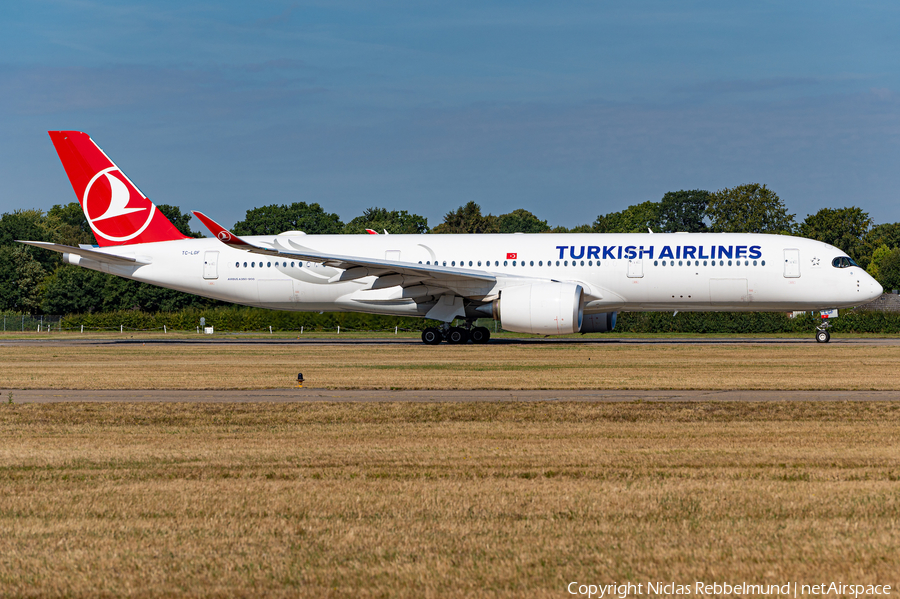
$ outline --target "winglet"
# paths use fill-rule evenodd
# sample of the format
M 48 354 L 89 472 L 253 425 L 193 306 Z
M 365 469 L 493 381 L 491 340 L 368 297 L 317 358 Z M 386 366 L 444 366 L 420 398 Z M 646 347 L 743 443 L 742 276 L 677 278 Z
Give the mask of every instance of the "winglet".
M 199 211 L 191 211 L 209 230 L 215 237 L 228 246 L 240 249 L 248 249 L 254 247 L 226 229 Z

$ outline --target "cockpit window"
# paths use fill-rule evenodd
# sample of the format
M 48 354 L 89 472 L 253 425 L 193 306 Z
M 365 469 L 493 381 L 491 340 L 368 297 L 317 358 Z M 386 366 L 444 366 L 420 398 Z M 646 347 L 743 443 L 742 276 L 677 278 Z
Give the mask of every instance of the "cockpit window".
M 838 257 L 833 260 L 832 265 L 837 268 L 845 268 L 853 266 L 859 267 L 857 263 L 849 257 L 844 256 L 842 257 Z

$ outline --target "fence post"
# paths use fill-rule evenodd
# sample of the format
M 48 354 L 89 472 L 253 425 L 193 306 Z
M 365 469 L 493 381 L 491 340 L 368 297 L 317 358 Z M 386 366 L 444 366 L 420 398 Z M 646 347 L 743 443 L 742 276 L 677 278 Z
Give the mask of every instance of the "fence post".
M 398 333 L 398 326 L 395 326 L 395 335 L 399 334 Z
M 338 325 L 337 328 L 337 333 L 339 336 L 340 332 L 340 325 Z
M 302 325 L 301 328 L 300 334 L 302 335 L 304 330 L 304 328 Z
M 269 331 L 271 335 L 272 333 L 272 327 L 273 326 L 269 325 Z
M 84 325 L 82 323 L 81 328 L 81 333 L 83 334 Z
M 120 333 L 123 333 L 123 324 L 120 324 Z
M 164 325 L 164 334 L 167 334 L 167 328 L 165 324 Z

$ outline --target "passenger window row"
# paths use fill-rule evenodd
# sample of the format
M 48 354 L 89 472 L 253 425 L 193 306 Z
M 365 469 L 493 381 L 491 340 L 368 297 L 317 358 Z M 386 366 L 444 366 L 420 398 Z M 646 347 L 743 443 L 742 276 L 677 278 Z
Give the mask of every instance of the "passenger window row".
M 694 260 L 693 265 L 691 260 L 684 261 L 680 260 L 677 263 L 678 266 L 686 265 L 687 266 L 699 266 L 701 265 L 699 260 Z M 727 260 L 727 266 L 741 266 L 741 260 Z M 665 261 L 664 259 L 661 263 L 662 266 L 676 266 L 676 260 Z M 704 260 L 702 264 L 704 266 L 708 265 L 713 266 L 717 265 L 715 260 L 708 261 Z M 751 266 L 751 261 L 747 260 L 744 260 L 742 265 L 747 266 Z M 724 260 L 718 260 L 718 266 L 725 266 L 726 264 Z M 661 261 L 655 260 L 653 264 L 655 266 L 659 266 Z M 757 266 L 758 264 L 757 260 L 752 260 L 752 266 Z M 758 265 L 765 266 L 766 262 L 763 260 Z
M 254 261 L 249 263 L 244 261 L 243 264 L 236 262 L 235 265 L 236 268 L 247 267 L 253 268 L 272 267 L 272 262 L 265 262 L 267 263 L 260 262 L 258 263 Z M 288 262 L 282 262 L 281 267 L 288 268 Z M 296 262 L 296 266 L 302 268 L 303 266 L 303 262 Z M 295 262 L 291 260 L 290 265 L 291 268 L 295 267 Z M 279 266 L 277 261 L 273 264 L 277 267 Z
M 458 265 L 456 261 L 445 261 L 441 262 L 436 260 L 430 261 L 420 261 L 417 263 L 428 265 L 438 265 L 454 267 Z M 502 264 L 503 266 L 526 267 L 526 261 L 512 260 L 513 261 L 505 260 Z M 595 266 L 595 262 L 592 260 L 585 261 L 583 260 L 579 261 L 573 260 L 570 266 Z M 459 267 L 472 266 L 476 265 L 482 267 L 482 261 L 468 261 L 460 260 Z M 534 266 L 543 267 L 545 261 L 538 261 L 536 265 L 534 261 L 529 261 L 527 266 L 534 267 Z M 562 261 L 556 260 L 555 266 L 569 266 L 569 260 Z M 483 262 L 486 267 L 491 267 L 491 260 Z M 496 267 L 500 266 L 500 261 L 494 261 L 492 265 Z M 553 261 L 547 261 L 546 266 L 550 267 L 554 265 Z M 596 267 L 600 267 L 601 263 L 598 259 Z

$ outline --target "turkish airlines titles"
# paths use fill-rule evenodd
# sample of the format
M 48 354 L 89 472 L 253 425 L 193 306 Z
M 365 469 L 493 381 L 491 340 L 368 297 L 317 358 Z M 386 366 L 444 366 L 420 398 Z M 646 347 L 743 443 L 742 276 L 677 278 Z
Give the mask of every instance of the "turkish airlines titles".
M 657 255 L 655 246 L 627 246 L 616 245 L 612 246 L 555 246 L 559 253 L 558 259 L 565 259 L 567 251 L 570 259 L 602 259 L 606 260 L 623 259 L 727 259 L 736 259 L 741 258 L 758 259 L 762 257 L 761 246 L 757 245 L 745 245 L 729 246 L 721 245 L 700 246 L 688 245 L 662 246 Z

